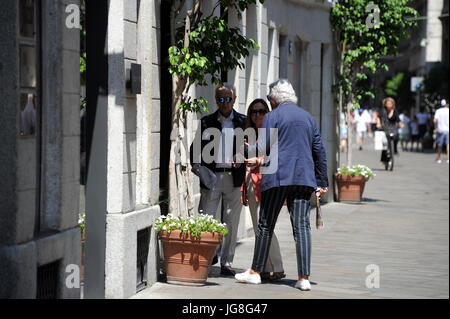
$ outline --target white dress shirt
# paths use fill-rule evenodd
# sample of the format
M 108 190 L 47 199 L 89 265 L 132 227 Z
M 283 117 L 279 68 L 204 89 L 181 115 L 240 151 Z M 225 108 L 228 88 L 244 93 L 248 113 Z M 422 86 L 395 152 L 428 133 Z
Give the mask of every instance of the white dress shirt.
M 233 111 L 228 118 L 224 117 L 219 111 L 218 119 L 222 125 L 222 133 L 219 145 L 220 145 L 218 153 L 215 160 L 217 168 L 232 168 L 233 158 L 233 149 L 234 129 L 233 120 L 234 116 Z

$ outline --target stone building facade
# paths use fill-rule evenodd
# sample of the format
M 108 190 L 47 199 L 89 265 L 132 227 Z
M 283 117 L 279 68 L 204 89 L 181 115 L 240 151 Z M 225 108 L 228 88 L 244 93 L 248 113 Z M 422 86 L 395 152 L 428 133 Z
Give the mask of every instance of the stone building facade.
M 385 57 L 385 60 L 389 67 L 389 71 L 385 72 L 379 71 L 375 77 L 375 86 L 382 87 L 382 83 L 388 78 L 391 78 L 401 72 L 408 74 L 415 77 L 423 77 L 427 75 L 431 69 L 441 63 L 448 68 L 448 58 L 449 54 L 448 47 L 448 0 L 416 0 L 411 2 L 411 6 L 418 12 L 419 16 L 416 20 L 417 26 L 412 29 L 410 37 L 401 41 L 399 47 L 399 55 Z M 416 90 L 413 94 L 415 98 L 415 105 L 402 105 L 407 109 L 411 108 L 411 115 L 419 111 L 419 108 L 424 105 L 423 97 L 420 90 Z M 375 105 L 380 105 L 384 95 L 377 96 Z
M 448 1 L 442 0 L 436 0 L 432 1 L 426 0 L 417 0 L 412 2 L 412 6 L 416 9 L 419 14 L 417 21 L 417 27 L 414 28 L 410 39 L 406 39 L 401 43 L 399 56 L 395 58 L 395 63 L 392 63 L 392 69 L 398 69 L 407 70 L 414 73 L 418 76 L 424 76 L 435 64 L 446 60 L 448 53 L 448 46 L 446 50 L 446 27 L 445 22 L 448 21 Z M 447 8 L 447 16 L 445 16 L 445 8 Z
M 36 0 L 30 2 L 41 3 L 42 46 L 40 86 L 40 130 L 34 139 L 21 136 L 19 127 L 21 86 L 20 81 L 20 38 L 16 33 L 19 16 L 17 0 L 6 0 L 6 9 L 0 13 L 1 23 L 6 31 L 2 35 L 0 78 L 11 87 L 1 87 L 3 106 L 0 129 L 6 143 L 2 151 L 0 174 L 8 185 L 2 185 L 0 225 L 0 280 L 8 284 L 0 286 L 0 297 L 36 297 L 36 273 L 40 266 L 59 260 L 57 281 L 60 293 L 55 297 L 80 298 L 80 289 L 68 289 L 63 281 L 67 264 L 80 265 L 80 234 L 77 227 L 78 210 L 86 211 L 86 233 L 84 298 L 127 298 L 157 281 L 159 272 L 159 246 L 153 226 L 154 219 L 166 210 L 167 170 L 170 124 L 171 79 L 167 71 L 166 59 L 170 36 L 168 23 L 170 10 L 164 0 L 87 0 L 86 5 L 87 53 L 88 58 L 86 91 L 87 103 L 87 117 L 86 132 L 88 167 L 86 188 L 85 207 L 78 207 L 80 126 L 79 121 L 79 30 L 66 28 L 67 4 L 80 4 L 73 0 Z M 299 97 L 299 104 L 315 117 L 321 129 L 329 161 L 329 179 L 332 185 L 337 153 L 336 113 L 331 92 L 334 62 L 329 21 L 330 3 L 320 0 L 273 0 L 252 6 L 240 15 L 230 14 L 229 23 L 257 41 L 262 48 L 245 59 L 246 69 L 229 72 L 225 77 L 237 87 L 238 101 L 234 107 L 241 113 L 246 113 L 247 106 L 253 99 L 267 96 L 269 84 L 281 77 L 287 78 L 293 83 Z M 206 97 L 210 103 L 210 112 L 215 111 L 214 87 L 193 88 L 192 95 Z M 253 235 L 249 212 L 243 212 L 239 228 L 239 238 Z M 190 114 L 188 140 L 192 141 L 200 114 Z M 46 233 L 32 231 L 37 217 Z M 199 184 L 196 178 L 193 186 L 197 206 L 199 201 Z M 31 184 L 32 171 L 39 171 L 39 180 Z M 213 8 L 213 1 L 204 1 L 205 12 Z M 333 201 L 332 188 L 325 201 Z M 38 153 L 30 155 L 33 149 L 39 149 Z M 15 74 L 12 82 L 9 74 Z
M 2 182 L 0 188 L 0 298 L 79 298 L 80 288 L 70 284 L 66 286 L 66 280 L 72 271 L 72 265 L 79 265 L 81 253 L 80 232 L 78 227 L 79 159 L 79 138 L 80 134 L 79 115 L 79 41 L 80 31 L 64 27 L 65 9 L 68 4 L 78 4 L 78 1 L 28 0 L 7 0 L 2 2 L 0 14 L 0 24 L 2 31 L 0 37 L 0 94 L 1 100 L 0 133 L 2 137 L 0 176 Z

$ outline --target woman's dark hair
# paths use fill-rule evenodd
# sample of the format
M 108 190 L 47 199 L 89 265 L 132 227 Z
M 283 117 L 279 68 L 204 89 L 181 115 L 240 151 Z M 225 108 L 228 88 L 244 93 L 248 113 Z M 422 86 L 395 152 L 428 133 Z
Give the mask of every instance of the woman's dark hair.
M 248 108 L 247 113 L 246 125 L 245 126 L 246 129 L 250 127 L 256 129 L 256 125 L 251 119 L 251 113 L 252 107 L 256 104 L 261 103 L 265 108 L 267 112 L 270 112 L 269 106 L 268 105 L 264 99 L 262 99 L 258 98 L 251 102 Z

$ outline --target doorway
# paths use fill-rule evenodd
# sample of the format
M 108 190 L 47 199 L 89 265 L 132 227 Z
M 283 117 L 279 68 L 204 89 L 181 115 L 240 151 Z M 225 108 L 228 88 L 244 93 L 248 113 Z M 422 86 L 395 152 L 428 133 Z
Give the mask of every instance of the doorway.
M 170 19 L 171 1 L 163 0 L 161 3 L 160 15 L 161 27 L 161 34 L 160 55 L 161 59 L 160 72 L 160 88 L 161 106 L 160 119 L 161 123 L 160 140 L 160 187 L 159 202 L 162 215 L 167 215 L 169 208 L 169 165 L 171 141 L 170 140 L 172 115 L 172 77 L 169 71 L 170 64 L 168 58 L 168 50 L 171 45 L 171 32 Z

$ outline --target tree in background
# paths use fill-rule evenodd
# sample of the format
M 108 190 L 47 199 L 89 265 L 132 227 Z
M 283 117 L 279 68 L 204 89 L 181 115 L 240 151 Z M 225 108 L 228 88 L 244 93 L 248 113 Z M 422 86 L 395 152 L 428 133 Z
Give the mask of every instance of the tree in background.
M 344 111 L 346 115 L 346 122 L 348 126 L 348 140 L 347 165 L 352 165 L 351 148 L 351 118 L 350 114 L 352 110 L 359 108 L 359 104 L 362 99 L 368 97 L 375 98 L 373 92 L 365 87 L 356 85 L 358 81 L 367 79 L 369 74 L 381 69 L 388 70 L 388 66 L 382 61 L 382 57 L 390 55 L 396 55 L 400 40 L 409 36 L 408 30 L 416 23 L 406 18 L 419 16 L 417 12 L 412 8 L 408 6 L 409 0 L 340 0 L 335 2 L 330 15 L 331 24 L 335 39 L 337 55 L 336 82 L 334 89 L 335 95 L 338 103 L 339 115 Z
M 169 212 L 174 215 L 183 216 L 190 215 L 194 207 L 192 199 L 192 175 L 189 168 L 187 137 L 187 116 L 189 112 L 204 112 L 208 110 L 208 102 L 202 97 L 192 98 L 190 90 L 193 85 L 205 86 L 209 84 L 216 85 L 221 84 L 221 74 L 238 67 L 242 69 L 246 66 L 241 60 L 250 54 L 250 50 L 255 50 L 259 48 L 255 41 L 242 35 L 239 29 L 230 27 L 226 19 L 229 14 L 237 14 L 258 2 L 263 4 L 264 0 L 218 0 L 212 11 L 205 13 L 202 0 L 187 1 L 181 0 L 171 0 L 171 41 L 172 45 L 169 50 L 170 73 L 172 77 L 173 86 L 172 99 L 172 122 L 171 145 L 169 165 Z M 222 13 L 218 15 L 219 7 Z
M 440 102 L 442 98 L 448 99 L 449 95 L 449 77 L 448 73 L 450 69 L 441 63 L 437 63 L 427 74 L 424 79 L 424 102 L 427 107 L 429 112 L 433 112 L 440 107 Z
M 387 81 L 385 88 L 385 93 L 389 96 L 396 98 L 398 95 L 398 90 L 405 76 L 404 73 L 400 72 Z
M 397 73 L 397 74 L 388 79 L 386 79 L 383 85 L 385 95 L 388 96 L 393 97 L 396 101 L 397 106 L 407 112 L 414 108 L 415 101 L 414 100 L 414 95 L 411 91 L 410 86 L 412 74 L 407 71 Z

